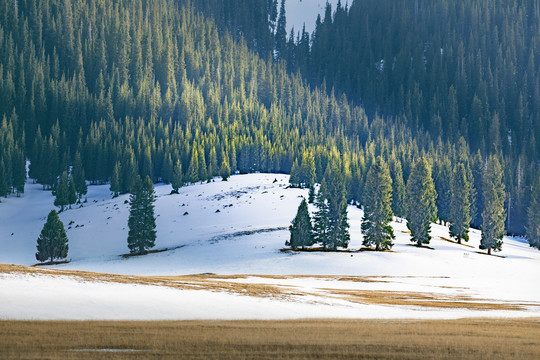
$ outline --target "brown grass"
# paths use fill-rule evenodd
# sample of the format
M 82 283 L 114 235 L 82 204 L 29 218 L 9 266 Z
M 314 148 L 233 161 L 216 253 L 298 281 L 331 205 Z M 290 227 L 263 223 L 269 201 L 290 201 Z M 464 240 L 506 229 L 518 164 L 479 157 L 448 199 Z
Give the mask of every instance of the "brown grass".
M 343 320 L 307 321 L 256 321 L 118 322 L 32 322 L 0 321 L 0 359 L 7 359 L 537 359 L 540 355 L 540 319 L 502 320 L 469 319 L 450 321 L 365 321 Z M 118 353 L 96 352 L 105 349 L 130 349 L 139 351 Z
M 331 276 L 295 275 L 227 275 L 203 274 L 172 276 L 145 276 L 99 273 L 84 271 L 49 269 L 41 267 L 29 267 L 25 266 L 0 264 L 0 273 L 17 273 L 37 276 L 42 275 L 71 277 L 81 281 L 104 282 L 158 286 L 164 286 L 182 290 L 203 290 L 217 292 L 225 292 L 244 296 L 265 297 L 270 297 L 283 300 L 298 301 L 298 297 L 310 295 L 324 302 L 328 299 L 341 299 L 356 303 L 398 306 L 412 306 L 445 309 L 449 308 L 479 310 L 496 310 L 521 311 L 540 306 L 540 302 L 523 303 L 508 301 L 474 298 L 462 295 L 453 295 L 424 292 L 387 291 L 321 288 L 309 291 L 300 287 L 281 284 L 272 284 L 258 283 L 253 281 L 243 282 L 242 279 L 253 278 L 277 280 L 298 279 L 316 279 L 348 282 L 379 283 L 393 282 L 406 277 L 376 276 Z
M 460 245 L 466 247 L 473 248 L 474 250 L 474 246 L 470 245 L 466 243 L 462 243 L 460 244 L 456 241 L 443 237 L 437 237 L 440 239 L 444 241 L 458 245 Z

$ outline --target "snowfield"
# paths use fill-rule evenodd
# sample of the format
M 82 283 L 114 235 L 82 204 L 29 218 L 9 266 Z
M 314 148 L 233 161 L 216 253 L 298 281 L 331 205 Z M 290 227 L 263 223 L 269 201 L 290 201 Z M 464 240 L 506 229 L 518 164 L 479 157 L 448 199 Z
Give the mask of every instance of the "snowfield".
M 109 319 L 113 320 L 204 319 L 379 318 L 395 318 L 540 317 L 540 252 L 529 247 L 524 239 L 505 237 L 502 251 L 491 257 L 478 250 L 481 232 L 472 229 L 470 242 L 461 246 L 449 241 L 448 227 L 433 224 L 431 249 L 412 247 L 405 222 L 393 222 L 396 238 L 392 252 L 357 251 L 363 246 L 360 225 L 363 211 L 353 206 L 349 207 L 351 234 L 350 252 L 329 253 L 280 251 L 289 235 L 288 227 L 306 190 L 288 188 L 288 176 L 276 174 L 233 175 L 227 183 L 218 178 L 212 183 L 191 185 L 181 188 L 178 195 L 170 195 L 171 185 L 156 184 L 157 249 L 162 251 L 138 257 L 122 257 L 128 252 L 127 243 L 128 194 L 112 199 L 108 186 L 90 186 L 86 204 L 60 213 L 69 237 L 69 263 L 45 268 L 0 265 L 0 319 Z M 3 199 L 0 205 L 0 264 L 35 265 L 36 240 L 54 201 L 52 194 L 29 182 L 23 197 Z

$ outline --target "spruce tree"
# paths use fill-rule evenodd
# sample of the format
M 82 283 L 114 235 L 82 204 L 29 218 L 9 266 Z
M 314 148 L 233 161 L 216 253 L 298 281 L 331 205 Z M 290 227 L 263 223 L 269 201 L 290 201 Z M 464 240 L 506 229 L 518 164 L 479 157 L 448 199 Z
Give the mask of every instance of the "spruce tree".
M 365 198 L 364 215 L 361 227 L 364 237 L 363 246 L 371 246 L 375 245 L 377 251 L 390 249 L 393 245 L 392 240 L 395 238 L 393 230 L 389 223 L 392 221 L 393 215 L 391 204 L 392 202 L 392 181 L 389 170 L 383 159 L 379 156 L 372 165 L 368 173 L 365 188 Z
M 71 208 L 71 205 L 76 203 L 77 201 L 77 194 L 74 181 L 73 182 L 73 178 L 71 178 L 69 182 L 67 196 L 67 202 L 70 208 Z
M 330 164 L 327 168 L 326 173 L 317 195 L 316 205 L 318 209 L 314 218 L 314 233 L 315 241 L 322 244 L 325 251 L 329 249 L 334 251 L 339 247 L 347 248 L 350 238 L 347 214 L 347 207 L 345 187 L 343 175 L 340 168 L 334 164 Z
M 119 162 L 117 162 L 114 167 L 111 179 L 110 190 L 113 194 L 113 198 L 117 197 L 122 190 L 120 174 L 121 174 L 121 166 Z
M 191 158 L 188 170 L 187 179 L 188 182 L 193 183 L 198 182 L 196 181 L 201 180 L 199 177 L 199 158 L 198 151 L 196 147 L 193 147 Z
M 415 162 L 407 183 L 407 226 L 411 233 L 411 241 L 416 242 L 418 247 L 429 243 L 431 238 L 430 233 L 431 223 L 437 220 L 437 209 L 435 203 L 437 196 L 431 172 L 431 167 L 425 158 L 421 158 Z
M 68 246 L 68 238 L 63 224 L 55 210 L 52 210 L 49 214 L 46 222 L 37 240 L 37 248 L 36 259 L 41 262 L 48 260 L 52 262 L 56 259 L 62 259 L 67 257 L 69 247 Z
M 64 171 L 61 176 L 55 188 L 54 192 L 56 197 L 54 203 L 55 206 L 60 206 L 61 208 L 60 212 L 64 211 L 64 206 L 69 205 L 69 187 L 68 176 L 67 171 Z
M 83 196 L 87 194 L 87 187 L 85 175 L 80 153 L 78 151 L 75 155 L 72 172 L 72 179 L 74 182 L 75 188 L 78 195 L 79 199 Z
M 526 232 L 527 239 L 531 247 L 534 247 L 540 250 L 540 171 L 538 171 L 535 178 L 534 183 L 531 189 L 531 199 L 530 204 L 528 210 L 528 222 Z
M 467 176 L 467 172 L 463 163 L 458 163 L 454 169 L 452 176 L 452 195 L 450 203 L 450 227 L 449 225 L 450 236 L 454 237 L 460 245 L 462 240 L 469 241 L 469 225 L 471 221 L 470 208 L 470 201 L 471 183 Z
M 177 160 L 173 168 L 173 171 L 171 181 L 172 188 L 173 193 L 179 194 L 178 193 L 179 188 L 183 186 L 183 179 L 182 168 L 181 164 L 179 160 Z
M 403 177 L 403 174 L 401 162 L 398 160 L 394 160 L 391 167 L 392 189 L 392 209 L 395 216 L 403 218 L 406 214 L 406 189 Z
M 285 243 L 293 249 L 301 248 L 300 247 L 304 250 L 306 246 L 311 246 L 313 243 L 313 230 L 306 200 L 304 198 L 298 208 L 297 214 L 289 228 L 290 232 L 290 240 Z
M 228 158 L 225 156 L 223 159 L 220 170 L 220 176 L 222 177 L 223 181 L 227 181 L 231 174 L 231 170 L 229 164 Z
M 128 245 L 131 254 L 146 254 L 148 250 L 155 245 L 156 235 L 156 225 L 154 211 L 154 206 L 155 196 L 152 180 L 147 176 L 143 184 L 140 176 L 137 176 L 132 187 L 130 198 L 130 213 L 128 221 L 129 232 L 128 235 Z
M 484 209 L 482 213 L 482 232 L 480 245 L 480 249 L 487 249 L 490 256 L 492 249 L 497 250 L 501 249 L 505 232 L 504 224 L 506 216 L 506 212 L 504 206 L 506 197 L 505 190 L 505 186 L 503 182 L 503 174 L 501 164 L 496 156 L 491 155 L 488 160 L 483 180 L 483 191 Z

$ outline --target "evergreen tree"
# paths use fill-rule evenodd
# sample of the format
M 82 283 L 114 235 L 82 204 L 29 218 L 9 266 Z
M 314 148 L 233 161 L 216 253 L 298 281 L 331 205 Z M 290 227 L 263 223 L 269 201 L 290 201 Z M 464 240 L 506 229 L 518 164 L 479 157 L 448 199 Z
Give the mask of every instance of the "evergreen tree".
M 462 240 L 469 241 L 469 225 L 471 221 L 470 208 L 470 200 L 471 184 L 467 176 L 466 170 L 463 163 L 459 163 L 454 169 L 452 177 L 452 184 L 451 191 L 452 195 L 450 205 L 450 227 L 449 225 L 450 236 L 454 237 L 460 245 Z
M 77 201 L 77 194 L 74 181 L 73 182 L 73 178 L 71 178 L 69 182 L 67 196 L 67 202 L 70 208 L 71 208 L 71 205 L 76 203 Z
M 279 13 L 276 31 L 275 36 L 275 41 L 276 59 L 279 60 L 285 59 L 286 57 L 287 40 L 286 19 L 285 4 L 285 0 L 281 0 L 280 10 Z
M 497 250 L 501 249 L 505 232 L 504 224 L 506 216 L 506 213 L 504 205 L 506 196 L 505 191 L 505 186 L 503 182 L 503 174 L 501 164 L 496 156 L 492 155 L 488 159 L 487 166 L 484 174 L 483 185 L 483 189 L 484 209 L 482 213 L 482 232 L 480 245 L 480 249 L 487 249 L 490 256 L 492 249 Z
M 295 159 L 291 168 L 289 180 L 289 183 L 294 187 L 300 187 L 300 167 L 297 159 Z
M 302 162 L 300 168 L 298 172 L 298 182 L 300 186 L 305 187 L 311 187 L 315 182 L 316 172 L 314 159 L 312 154 L 306 151 L 304 151 L 302 158 Z
M 196 147 L 194 147 L 192 151 L 191 158 L 189 165 L 187 177 L 188 182 L 193 183 L 197 182 L 199 180 L 203 180 L 199 178 L 199 157 L 198 152 Z
M 406 213 L 406 189 L 403 177 L 403 173 L 401 163 L 398 159 L 392 162 L 391 170 L 392 186 L 392 209 L 395 216 L 400 217 L 405 217 Z
M 179 160 L 177 160 L 173 168 L 173 172 L 172 176 L 171 181 L 172 188 L 174 193 L 178 194 L 178 189 L 184 185 L 183 178 L 182 168 L 181 164 Z
M 64 226 L 62 222 L 59 218 L 58 213 L 53 209 L 49 214 L 46 222 L 37 240 L 37 248 L 36 259 L 41 262 L 48 260 L 52 262 L 56 259 L 62 259 L 67 257 L 69 247 L 68 246 L 68 240 Z
M 121 174 L 121 166 L 119 162 L 117 162 L 114 167 L 111 179 L 110 190 L 113 194 L 113 198 L 117 197 L 122 190 L 120 174 Z
M 318 208 L 314 218 L 314 237 L 316 242 L 321 243 L 325 251 L 329 249 L 334 251 L 339 247 L 347 248 L 350 238 L 347 214 L 347 208 L 346 195 L 343 175 L 338 167 L 334 164 L 328 166 L 325 176 L 319 190 L 315 204 Z
M 314 203 L 315 199 L 315 184 L 312 184 L 309 189 L 308 200 L 308 201 L 310 204 Z
M 528 211 L 527 238 L 531 247 L 534 247 L 540 250 L 540 171 L 538 171 L 533 185 L 531 191 L 531 199 Z
M 69 187 L 68 176 L 67 171 L 64 171 L 61 176 L 55 188 L 55 195 L 56 197 L 54 203 L 55 206 L 60 206 L 61 208 L 60 212 L 64 211 L 64 206 L 69 205 Z
M 130 197 L 130 213 L 128 221 L 129 232 L 128 235 L 128 245 L 131 254 L 146 254 L 148 250 L 154 246 L 156 238 L 156 225 L 154 211 L 154 206 L 155 196 L 152 180 L 147 175 L 144 184 L 138 175 L 133 185 Z
M 78 151 L 75 155 L 72 172 L 71 176 L 75 186 L 76 192 L 78 194 L 79 200 L 83 196 L 87 194 L 87 190 L 88 190 L 86 182 L 85 174 L 81 158 L 81 155 Z
M 365 198 L 364 215 L 361 227 L 364 237 L 363 246 L 371 246 L 375 245 L 377 251 L 382 250 L 388 250 L 393 246 L 392 241 L 395 238 L 393 230 L 389 223 L 392 221 L 393 216 L 391 204 L 392 202 L 392 180 L 387 165 L 381 157 L 378 157 L 371 167 L 367 175 L 367 180 L 365 186 Z
M 223 181 L 227 181 L 231 174 L 231 170 L 229 164 L 227 156 L 224 156 L 223 159 L 220 170 L 220 176 L 222 177 Z
M 431 172 L 431 167 L 425 158 L 421 158 L 414 164 L 407 183 L 407 226 L 411 233 L 411 241 L 416 242 L 419 248 L 424 244 L 428 244 L 431 238 L 430 233 L 431 223 L 437 220 L 437 209 L 435 203 L 437 196 Z
M 289 228 L 290 232 L 290 240 L 285 243 L 293 249 L 301 248 L 304 249 L 306 248 L 304 247 L 313 245 L 313 230 L 306 200 L 303 199 L 297 210 L 297 214 L 295 218 Z

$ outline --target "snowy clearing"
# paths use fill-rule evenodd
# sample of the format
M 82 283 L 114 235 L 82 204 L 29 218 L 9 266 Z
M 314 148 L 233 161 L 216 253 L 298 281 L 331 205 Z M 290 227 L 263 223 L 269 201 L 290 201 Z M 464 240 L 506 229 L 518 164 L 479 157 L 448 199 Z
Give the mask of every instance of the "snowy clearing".
M 523 239 L 505 237 L 502 251 L 488 257 L 478 249 L 480 231 L 472 230 L 470 243 L 463 245 L 450 242 L 447 227 L 433 224 L 431 249 L 411 247 L 405 222 L 393 223 L 397 239 L 391 253 L 360 252 L 362 237 L 360 230 L 362 211 L 350 205 L 351 253 L 280 252 L 289 234 L 287 229 L 306 190 L 288 189 L 288 176 L 272 174 L 235 175 L 226 183 L 217 178 L 214 182 L 183 187 L 178 195 L 170 195 L 170 185 L 156 185 L 157 249 L 167 250 L 143 256 L 122 258 L 128 252 L 127 241 L 128 194 L 112 199 L 107 185 L 89 187 L 88 202 L 81 208 L 74 208 L 60 213 L 69 237 L 69 264 L 30 268 L 0 265 L 0 319 L 140 319 L 286 319 L 309 318 L 408 318 L 443 319 L 467 317 L 540 317 L 540 286 L 536 278 L 540 272 L 540 252 L 529 247 Z M 35 265 L 36 240 L 54 200 L 50 192 L 41 191 L 41 185 L 29 184 L 23 197 L 3 199 L 0 205 L 0 264 Z M 98 274 L 76 272 L 89 271 Z

